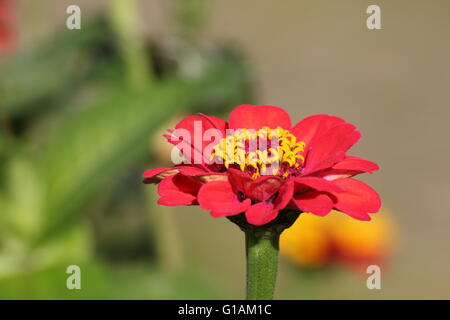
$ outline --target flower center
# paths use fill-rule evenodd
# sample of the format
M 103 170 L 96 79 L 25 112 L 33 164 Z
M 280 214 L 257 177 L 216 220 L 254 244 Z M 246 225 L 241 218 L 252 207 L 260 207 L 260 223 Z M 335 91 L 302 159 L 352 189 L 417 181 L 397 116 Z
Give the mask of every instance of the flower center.
M 239 129 L 221 140 L 213 149 L 211 156 L 211 160 L 215 163 L 223 163 L 226 168 L 232 167 L 247 173 L 253 178 L 257 178 L 263 175 L 277 175 L 286 178 L 290 176 L 295 176 L 300 170 L 304 162 L 304 157 L 302 154 L 306 143 L 297 140 L 296 136 L 281 127 L 274 129 L 268 127 L 264 127 L 259 130 Z

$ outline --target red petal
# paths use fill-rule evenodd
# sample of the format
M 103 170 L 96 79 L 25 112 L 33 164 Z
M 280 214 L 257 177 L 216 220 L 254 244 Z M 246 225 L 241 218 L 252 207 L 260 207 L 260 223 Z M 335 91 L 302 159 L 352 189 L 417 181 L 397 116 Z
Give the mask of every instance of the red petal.
M 209 173 L 207 174 L 203 174 L 192 176 L 195 179 L 201 182 L 205 183 L 213 181 L 227 181 L 228 179 L 228 175 L 225 173 Z
M 158 193 L 160 196 L 158 203 L 162 205 L 171 206 L 188 205 L 197 204 L 196 195 L 201 185 L 200 183 L 189 177 L 185 176 L 181 174 L 177 174 L 166 178 L 159 183 L 158 188 Z
M 265 224 L 271 221 L 276 218 L 278 214 L 278 210 L 274 210 L 274 204 L 267 202 L 261 202 L 251 206 L 245 213 L 248 224 L 249 223 L 256 226 L 260 226 Z
M 211 181 L 224 180 L 228 180 L 228 175 L 225 173 L 214 172 L 208 171 L 202 168 L 191 166 L 179 166 L 179 172 L 184 175 L 192 178 L 200 182 L 205 183 Z
M 318 138 L 307 155 L 305 167 L 302 173 L 306 174 L 331 167 L 337 162 L 342 161 L 345 157 L 345 153 L 360 139 L 360 133 L 356 131 L 354 126 L 350 124 L 341 124 L 329 130 L 323 135 Z
M 333 166 L 333 169 L 339 169 L 352 170 L 371 173 L 375 171 L 379 170 L 379 166 L 375 163 L 355 156 L 347 156 L 344 160 L 337 163 Z
M 143 179 L 143 183 L 149 184 L 152 183 L 158 183 L 163 179 L 167 177 L 175 174 L 178 173 L 178 169 L 174 167 L 172 168 L 158 168 L 150 169 L 146 171 L 142 174 Z
M 276 198 L 274 202 L 274 206 L 275 210 L 281 210 L 285 208 L 292 198 L 294 193 L 294 184 L 292 181 L 288 180 L 279 190 L 279 194 L 277 198 Z
M 222 119 L 213 116 L 209 116 L 202 114 L 199 115 L 191 116 L 185 118 L 178 123 L 175 127 L 175 129 L 186 129 L 191 133 L 191 137 L 194 137 L 195 129 L 194 123 L 197 121 L 201 122 L 202 126 L 202 133 L 207 130 L 213 128 L 218 129 L 225 137 L 225 132 L 227 125 L 226 121 Z
M 327 194 L 316 191 L 311 191 L 309 192 L 302 193 L 297 196 L 294 196 L 294 201 L 300 210 L 307 212 L 312 213 L 316 215 L 323 216 L 327 215 L 333 208 L 333 201 Z
M 251 199 L 246 199 L 240 202 L 230 183 L 226 181 L 213 181 L 202 185 L 198 194 L 198 200 L 201 207 L 206 210 L 209 210 L 214 217 L 229 216 L 235 215 L 244 212 L 251 204 Z
M 267 126 L 273 129 L 279 126 L 288 130 L 291 128 L 291 120 L 289 114 L 284 110 L 276 106 L 264 105 L 260 106 L 248 105 L 240 105 L 233 110 L 230 115 L 228 124 L 230 129 L 237 129 L 242 128 L 258 130 L 265 126 Z
M 205 123 L 205 129 L 214 128 L 218 129 L 221 132 L 225 135 L 226 130 L 227 126 L 228 126 L 226 121 L 220 118 L 213 116 L 209 116 L 202 113 L 200 113 L 199 116 L 205 119 L 204 125 Z M 207 126 L 205 122 L 209 122 L 210 126 Z
M 204 157 L 203 151 L 207 145 L 213 144 L 217 144 L 221 138 L 225 137 L 225 130 L 227 125 L 225 121 L 217 117 L 202 115 L 190 116 L 182 120 L 175 126 L 175 130 L 169 130 L 170 134 L 165 136 L 171 144 L 178 146 L 181 151 L 185 148 L 190 151 L 183 152 L 183 155 L 187 161 L 185 163 L 191 164 L 195 163 L 200 164 L 210 161 Z M 218 136 L 212 141 L 204 141 L 204 132 L 211 129 L 216 129 Z M 178 134 L 177 134 L 176 130 L 185 130 L 188 136 L 184 136 L 182 131 Z
M 333 180 L 350 177 L 359 174 L 367 172 L 370 173 L 380 169 L 376 163 L 360 158 L 352 156 L 347 156 L 344 160 L 337 163 L 330 169 L 324 170 L 317 175 L 327 180 Z
M 296 136 L 298 141 L 302 141 L 305 142 L 307 149 L 313 144 L 315 139 L 316 139 L 325 133 L 330 129 L 340 124 L 345 123 L 343 119 L 333 116 L 322 114 L 307 117 L 294 126 L 291 132 Z
M 316 177 L 298 177 L 291 179 L 294 181 L 298 184 L 300 184 L 316 190 L 318 191 L 329 192 L 336 192 L 343 191 L 337 185 L 333 183 L 322 178 Z
M 238 189 L 243 192 L 246 190 L 248 184 L 249 184 L 253 183 L 253 179 L 248 175 L 239 170 L 233 168 L 229 168 L 227 171 L 229 175 L 229 179 L 230 183 Z
M 180 166 L 175 168 L 178 168 L 180 173 L 186 176 L 194 176 L 206 174 L 209 172 L 202 168 L 191 166 Z
M 162 180 L 170 176 L 175 174 L 180 173 L 186 176 L 195 176 L 206 175 L 210 172 L 202 168 L 193 166 L 186 166 L 180 165 L 182 166 L 177 166 L 170 168 L 156 168 L 145 171 L 142 175 L 144 178 L 143 182 L 147 184 L 152 183 L 158 183 Z
M 176 206 L 191 205 L 196 204 L 196 196 L 195 196 L 191 194 L 182 193 L 175 191 L 165 191 L 163 196 L 160 197 L 157 202 L 158 204 L 166 206 Z
M 368 213 L 375 213 L 380 209 L 381 201 L 378 193 L 369 186 L 361 181 L 350 178 L 334 180 L 333 182 L 343 189 L 343 192 L 333 193 L 337 200 L 334 207 L 350 216 L 359 220 L 369 220 L 371 219 Z
M 280 190 L 280 188 L 283 184 L 283 181 L 279 177 L 271 176 L 267 176 L 265 177 L 261 177 L 255 180 L 251 186 L 250 185 L 250 190 L 246 190 L 246 195 L 251 198 L 258 201 L 265 201 L 267 200 Z
M 278 191 L 283 184 L 283 180 L 281 178 L 274 176 L 262 176 L 255 180 L 251 178 L 246 174 L 236 169 L 232 168 L 228 170 L 229 176 L 229 180 L 235 191 L 236 192 L 241 191 L 248 198 L 258 201 L 263 201 L 267 200 Z

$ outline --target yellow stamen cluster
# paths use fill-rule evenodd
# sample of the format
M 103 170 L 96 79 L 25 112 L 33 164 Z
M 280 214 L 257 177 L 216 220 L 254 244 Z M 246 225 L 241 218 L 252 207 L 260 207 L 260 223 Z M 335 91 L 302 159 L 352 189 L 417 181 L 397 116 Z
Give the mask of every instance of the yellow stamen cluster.
M 263 175 L 280 175 L 285 178 L 290 174 L 290 170 L 300 168 L 304 161 L 304 157 L 301 153 L 304 151 L 305 143 L 297 140 L 296 136 L 286 130 L 279 127 L 272 129 L 268 127 L 264 127 L 259 130 L 240 129 L 235 131 L 233 135 L 229 135 L 221 140 L 213 149 L 211 156 L 211 160 L 215 160 L 216 163 L 223 163 L 226 168 L 232 166 L 240 169 L 241 171 L 250 173 L 253 178 L 257 178 Z

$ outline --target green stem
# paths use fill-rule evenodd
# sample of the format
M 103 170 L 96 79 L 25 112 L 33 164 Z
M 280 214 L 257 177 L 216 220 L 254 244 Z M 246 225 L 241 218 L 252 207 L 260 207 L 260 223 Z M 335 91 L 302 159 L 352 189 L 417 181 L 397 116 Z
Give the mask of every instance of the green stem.
M 279 240 L 281 233 L 295 222 L 301 211 L 293 210 L 283 210 L 278 214 L 277 218 L 262 226 L 255 226 L 248 223 L 244 213 L 228 217 L 229 220 L 237 225 L 245 234 L 246 243 L 247 277 L 247 300 L 268 300 L 273 299 L 277 273 L 278 262 Z
M 255 228 L 250 229 L 245 231 L 247 267 L 247 300 L 268 300 L 273 299 L 274 292 L 277 274 L 279 243 L 280 233 L 274 230 L 266 229 L 259 230 Z

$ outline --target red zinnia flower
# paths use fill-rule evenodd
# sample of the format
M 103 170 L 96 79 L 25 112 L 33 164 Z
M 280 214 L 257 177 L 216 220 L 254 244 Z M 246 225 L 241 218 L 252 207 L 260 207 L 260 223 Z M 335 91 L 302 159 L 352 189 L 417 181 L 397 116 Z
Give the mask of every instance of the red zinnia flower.
M 354 126 L 337 117 L 326 115 L 316 115 L 308 117 L 292 127 L 290 118 L 286 111 L 276 106 L 264 106 L 242 105 L 235 108 L 231 113 L 228 122 L 218 118 L 201 114 L 185 118 L 165 137 L 183 152 L 184 162 L 171 168 L 150 169 L 143 174 L 144 183 L 158 183 L 159 204 L 169 206 L 198 204 L 204 209 L 209 210 L 213 217 L 231 216 L 244 213 L 249 224 L 259 226 L 270 222 L 285 210 L 293 210 L 326 216 L 333 208 L 359 220 L 370 220 L 368 213 L 374 213 L 379 210 L 381 203 L 378 193 L 366 184 L 351 177 L 358 174 L 378 170 L 377 164 L 358 157 L 346 155 L 347 151 L 359 140 L 360 134 Z

